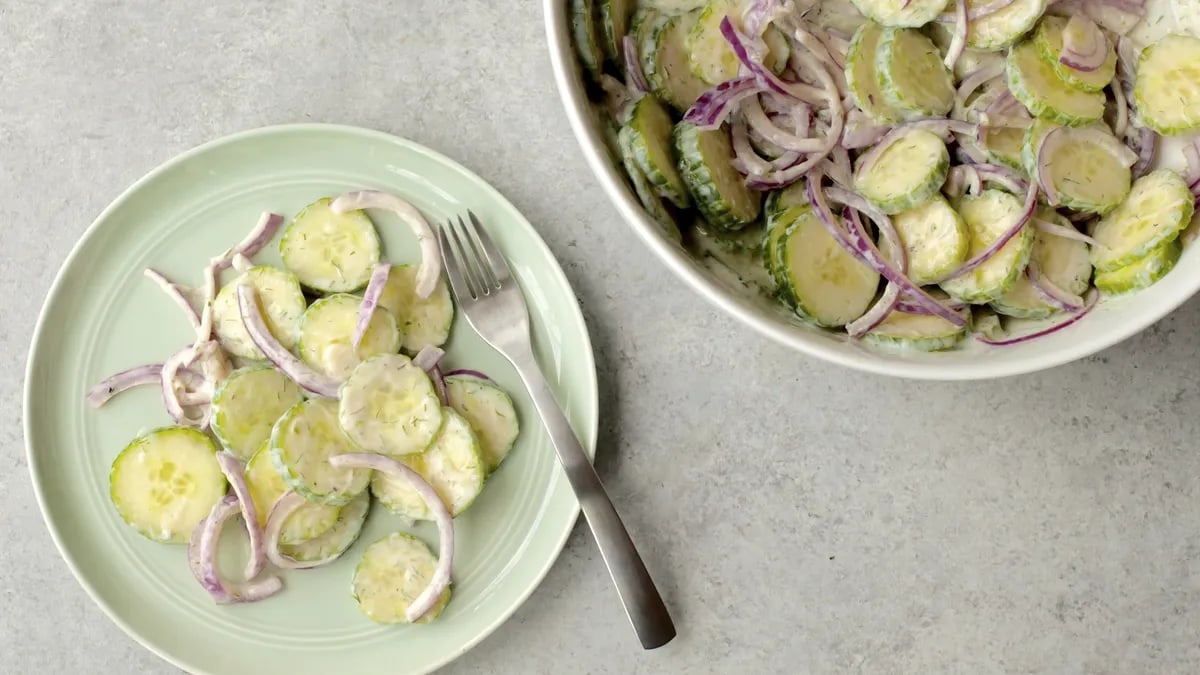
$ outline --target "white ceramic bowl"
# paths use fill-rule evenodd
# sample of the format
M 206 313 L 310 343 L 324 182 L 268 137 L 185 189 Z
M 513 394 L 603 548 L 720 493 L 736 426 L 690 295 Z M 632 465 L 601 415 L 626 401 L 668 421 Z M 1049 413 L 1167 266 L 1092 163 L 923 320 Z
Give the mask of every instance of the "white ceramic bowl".
M 805 354 L 857 370 L 900 377 L 936 380 L 966 380 L 996 378 L 1046 369 L 1091 355 L 1136 334 L 1180 306 L 1200 289 L 1200 246 L 1188 246 L 1175 269 L 1152 287 L 1134 294 L 1102 300 L 1090 314 L 1075 324 L 1049 336 L 1014 346 L 990 347 L 974 342 L 961 349 L 939 353 L 896 353 L 877 350 L 840 335 L 804 324 L 783 306 L 709 270 L 678 245 L 660 235 L 661 230 L 645 212 L 604 144 L 599 121 L 583 87 L 582 75 L 571 44 L 567 0 L 544 0 L 544 16 L 555 78 L 568 118 L 588 163 L 603 189 L 643 242 L 678 276 L 716 306 L 764 335 Z

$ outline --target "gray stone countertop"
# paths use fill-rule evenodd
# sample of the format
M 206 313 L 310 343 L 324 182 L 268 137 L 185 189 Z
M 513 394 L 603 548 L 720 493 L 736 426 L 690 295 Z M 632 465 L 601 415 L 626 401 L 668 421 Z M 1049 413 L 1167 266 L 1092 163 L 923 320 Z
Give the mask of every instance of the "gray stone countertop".
M 994 382 L 958 384 L 913 383 L 853 373 L 802 357 L 751 332 L 692 293 L 645 250 L 606 199 L 581 158 L 554 88 L 538 2 L 299 0 L 124 0 L 5 0 L 0 6 L 0 275 L 0 468 L 0 673 L 169 673 L 175 670 L 128 638 L 89 600 L 55 550 L 34 500 L 20 428 L 23 369 L 34 321 L 54 274 L 83 229 L 115 195 L 154 166 L 203 141 L 256 126 L 297 121 L 339 122 L 390 131 L 445 152 L 490 181 L 536 224 L 578 292 L 597 350 L 602 412 L 598 466 L 672 606 L 681 633 L 673 643 L 653 653 L 639 650 L 585 527 L 579 525 L 546 581 L 509 622 L 444 672 L 613 674 L 702 673 L 962 673 L 1131 674 L 1200 672 L 1200 457 L 1195 439 L 1200 438 L 1200 302 L 1194 301 L 1146 332 L 1096 357 L 1036 375 Z

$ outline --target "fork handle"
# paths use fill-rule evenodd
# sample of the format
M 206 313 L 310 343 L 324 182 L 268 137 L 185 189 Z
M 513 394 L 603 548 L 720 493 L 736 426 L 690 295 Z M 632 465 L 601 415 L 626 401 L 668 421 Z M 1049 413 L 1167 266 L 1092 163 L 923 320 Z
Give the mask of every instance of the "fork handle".
M 584 451 L 535 359 L 531 353 L 513 361 L 549 434 L 560 461 L 616 587 L 623 606 L 644 649 L 655 649 L 675 638 L 676 630 L 668 611 L 647 569 L 593 466 Z

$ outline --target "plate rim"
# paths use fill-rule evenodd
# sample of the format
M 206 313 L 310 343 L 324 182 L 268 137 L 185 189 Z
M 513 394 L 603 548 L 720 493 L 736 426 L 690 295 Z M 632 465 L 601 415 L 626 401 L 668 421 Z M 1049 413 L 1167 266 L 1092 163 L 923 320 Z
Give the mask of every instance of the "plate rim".
M 97 236 L 102 223 L 146 185 L 173 168 L 211 150 L 264 135 L 313 132 L 355 135 L 394 145 L 422 154 L 464 176 L 481 187 L 487 196 L 508 207 L 531 233 L 540 251 L 551 263 L 547 271 L 569 292 L 572 320 L 582 336 L 590 403 L 585 410 L 591 422 L 575 432 L 583 435 L 584 447 L 590 461 L 594 463 L 599 427 L 599 390 L 594 347 L 578 298 L 560 263 L 539 232 L 517 207 L 485 179 L 452 158 L 427 146 L 389 132 L 351 125 L 331 123 L 288 123 L 251 128 L 221 136 L 192 147 L 160 163 L 128 186 L 101 211 L 82 232 L 60 264 L 42 301 L 31 337 L 23 375 L 22 400 L 22 428 L 26 460 L 37 506 L 59 556 L 94 605 L 127 636 L 145 649 L 171 665 L 197 675 L 209 675 L 209 671 L 176 658 L 154 644 L 120 616 L 85 578 L 77 561 L 68 552 L 61 534 L 49 515 L 45 496 L 38 477 L 42 470 L 33 446 L 32 402 L 34 365 L 41 359 L 40 348 L 51 302 L 64 292 L 64 272 L 74 264 L 88 243 Z M 535 574 L 533 582 L 517 596 L 517 600 L 457 650 L 444 654 L 424 672 L 429 673 L 443 667 L 468 652 L 506 623 L 540 586 L 559 558 L 578 521 L 581 505 L 570 490 L 571 508 L 568 524 L 553 542 L 553 553 Z M 556 456 L 553 471 L 559 471 Z

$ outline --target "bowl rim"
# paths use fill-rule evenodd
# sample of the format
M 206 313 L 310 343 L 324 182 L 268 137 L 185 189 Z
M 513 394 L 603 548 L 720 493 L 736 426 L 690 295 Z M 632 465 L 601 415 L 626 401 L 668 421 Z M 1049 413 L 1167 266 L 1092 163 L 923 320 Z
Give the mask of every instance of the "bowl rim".
M 1179 293 L 1150 310 L 1133 314 L 1116 329 L 1083 334 L 1069 347 L 1048 351 L 1032 351 L 1018 358 L 1001 360 L 977 359 L 969 362 L 955 361 L 942 364 L 872 358 L 867 352 L 857 353 L 836 349 L 825 340 L 769 317 L 749 302 L 711 279 L 690 262 L 687 253 L 661 235 L 660 228 L 641 207 L 614 165 L 604 154 L 605 144 L 592 120 L 591 102 L 587 96 L 572 45 L 565 0 L 543 0 L 543 12 L 552 68 L 557 89 L 569 123 L 590 169 L 611 202 L 645 245 L 695 292 L 726 313 L 777 343 L 814 358 L 862 372 L 916 380 L 957 381 L 994 379 L 1026 374 L 1059 366 L 1094 354 L 1135 335 L 1175 310 L 1200 290 L 1200 274 L 1195 274 Z

